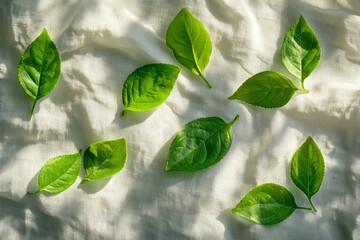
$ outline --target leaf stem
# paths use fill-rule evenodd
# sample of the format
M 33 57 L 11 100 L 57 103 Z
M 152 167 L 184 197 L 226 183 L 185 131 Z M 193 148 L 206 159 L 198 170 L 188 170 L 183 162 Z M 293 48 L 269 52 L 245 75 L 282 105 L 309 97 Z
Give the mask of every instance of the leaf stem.
M 235 115 L 237 116 L 228 124 L 232 125 L 239 119 L 239 115 Z
M 296 209 L 308 210 L 311 211 L 312 209 L 313 208 L 301 207 L 298 206 Z
M 86 181 L 89 181 L 85 178 L 83 178 L 80 183 L 81 184 L 82 184 Z
M 200 76 L 209 88 L 212 88 L 212 86 L 208 80 L 206 78 L 201 71 L 198 71 L 198 72 Z
M 312 208 L 316 213 L 317 211 L 317 210 L 314 205 L 311 199 L 312 198 L 308 198 L 309 201 Z
M 28 195 L 34 195 L 40 192 L 41 190 L 40 189 L 34 192 L 27 192 Z
M 310 91 L 309 90 L 304 88 L 300 88 L 299 90 L 298 88 L 298 91 L 306 93 L 310 93 Z
M 29 119 L 30 121 L 32 118 L 36 103 L 37 103 L 37 100 L 35 99 L 32 107 Z
M 125 112 L 125 108 L 121 113 L 121 116 L 124 116 Z

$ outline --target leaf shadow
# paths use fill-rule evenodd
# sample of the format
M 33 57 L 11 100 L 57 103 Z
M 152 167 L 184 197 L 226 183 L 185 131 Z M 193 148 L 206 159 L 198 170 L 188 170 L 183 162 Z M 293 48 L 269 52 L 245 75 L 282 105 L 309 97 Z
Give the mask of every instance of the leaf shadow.
M 140 124 L 146 121 L 156 110 L 156 109 L 144 112 L 138 112 L 126 111 L 124 115 L 121 114 L 122 110 L 119 106 L 115 117 L 113 123 L 116 123 L 123 129 L 136 125 Z
M 33 104 L 33 100 L 26 94 L 20 86 L 17 79 L 16 70 L 9 66 L 8 71 L 9 77 L 3 78 L 2 90 L 0 90 L 1 95 L 0 104 L 0 109 L 8 114 L 5 119 L 19 119 L 23 121 L 30 121 L 29 118 L 30 113 L 32 104 Z M 37 106 L 34 111 L 34 115 L 39 111 Z M 11 96 L 17 96 L 16 99 L 9 97 Z M 18 54 L 13 53 L 16 55 Z
M 76 187 L 84 192 L 88 194 L 94 194 L 98 192 L 104 188 L 110 181 L 112 178 L 113 177 L 108 177 L 110 178 L 103 179 L 96 181 L 86 181 L 82 183 L 78 183 L 80 184 Z
M 221 222 L 224 226 L 225 229 L 223 238 L 224 240 L 229 239 L 238 239 L 240 235 L 242 239 L 251 239 L 253 236 L 253 234 L 250 227 L 254 224 L 249 221 L 244 219 L 234 213 L 231 212 L 231 208 L 229 208 L 224 210 L 220 213 L 216 219 Z
M 38 178 L 40 171 L 40 169 L 32 178 L 29 182 L 27 186 L 27 192 L 34 192 L 38 190 Z
M 48 237 L 52 237 L 57 238 L 61 236 L 64 230 L 62 220 L 42 212 L 41 208 L 39 208 L 37 199 L 33 197 L 25 197 L 18 201 L 8 199 L 0 197 L 1 204 L 0 213 L 0 218 L 6 221 L 6 222 L 11 221 L 11 228 L 6 231 L 2 231 L 2 238 L 7 239 L 18 238 L 16 237 L 23 238 L 25 235 L 29 238 L 38 238 L 39 236 Z
M 252 185 L 256 185 L 257 181 L 259 161 L 260 156 L 265 154 L 273 147 L 275 143 L 271 140 L 276 138 L 281 135 L 285 129 L 285 126 L 273 133 L 273 128 L 270 123 L 272 122 L 276 115 L 278 110 L 268 109 L 264 109 L 257 107 L 248 105 L 247 107 L 252 116 L 254 123 L 262 121 L 263 118 L 267 119 L 269 126 L 264 126 L 263 125 L 261 129 L 257 129 L 256 138 L 252 139 L 250 146 L 257 146 L 256 151 L 251 150 L 246 160 L 246 170 L 243 174 L 243 181 L 248 184 Z M 259 113 L 263 113 L 260 116 Z M 269 135 L 274 134 L 271 136 Z

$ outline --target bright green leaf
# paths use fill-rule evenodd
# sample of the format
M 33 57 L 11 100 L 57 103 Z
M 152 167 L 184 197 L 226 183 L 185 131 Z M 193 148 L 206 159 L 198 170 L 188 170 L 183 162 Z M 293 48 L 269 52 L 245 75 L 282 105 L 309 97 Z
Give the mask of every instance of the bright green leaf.
M 119 172 L 124 166 L 126 161 L 127 155 L 127 145 L 125 137 L 120 139 L 114 140 L 95 143 L 91 144 L 89 148 L 85 151 L 84 156 L 84 166 L 86 173 L 86 177 L 81 181 L 94 181 L 110 177 Z
M 313 72 L 320 62 L 321 54 L 321 49 L 316 35 L 313 29 L 308 25 L 302 15 L 300 18 L 292 27 L 287 33 L 284 39 L 281 51 L 281 58 L 283 63 L 290 73 L 297 77 L 302 82 L 302 86 L 306 77 L 307 77 Z
M 204 76 L 204 71 L 210 59 L 210 56 L 212 52 L 212 43 L 209 35 L 202 23 L 197 19 L 185 8 L 177 14 L 167 29 L 166 38 L 166 43 L 168 47 L 172 49 L 175 57 L 179 62 L 191 70 L 194 74 L 199 75 L 211 89 L 211 85 Z
M 138 112 L 150 110 L 155 108 L 164 102 L 165 102 L 170 93 L 174 86 L 179 73 L 181 72 L 181 68 L 173 65 L 167 64 L 149 64 L 135 70 L 134 72 L 129 75 L 124 84 L 122 98 L 124 106 L 124 111 L 128 110 Z
M 291 98 L 295 92 L 299 90 L 287 77 L 280 73 L 271 71 L 265 71 L 257 74 L 246 80 L 238 89 L 233 95 L 228 98 L 230 100 L 240 100 L 253 105 L 262 107 L 267 108 L 275 108 L 284 106 Z
M 325 168 L 325 164 L 323 156 L 320 149 L 312 138 L 308 137 L 304 144 L 300 147 L 294 155 L 291 162 L 291 177 L 294 183 L 300 190 L 304 192 L 314 210 L 316 211 L 311 199 L 313 195 L 318 192 L 322 183 L 324 176 Z
M 71 186 L 75 181 L 79 173 L 81 165 L 81 149 L 78 153 L 70 155 L 64 155 L 53 158 L 46 162 L 44 166 L 41 169 L 39 173 L 38 180 L 39 190 L 35 192 L 28 192 L 28 194 L 35 194 L 41 191 L 45 191 L 54 194 L 59 193 L 65 190 Z
M 37 101 L 51 92 L 57 84 L 59 80 L 61 69 L 61 62 L 59 53 L 55 45 L 51 40 L 45 28 L 41 34 L 41 35 L 27 47 L 21 58 L 18 68 L 18 77 L 20 84 L 24 90 L 34 101 L 30 116 L 31 119 Z
M 295 201 L 293 194 L 284 187 L 273 183 L 267 183 L 256 187 L 246 194 L 242 199 L 232 211 L 246 219 L 250 220 L 256 223 L 266 225 L 279 223 L 287 218 L 297 209 L 301 209 L 312 210 L 309 208 L 298 207 Z
M 177 134 L 170 147 L 166 164 L 166 171 L 186 171 L 188 172 L 201 170 L 217 163 L 227 154 L 232 142 L 232 124 L 238 119 L 238 115 L 232 122 L 226 123 L 223 119 L 216 117 L 201 118 L 192 121 L 183 126 Z

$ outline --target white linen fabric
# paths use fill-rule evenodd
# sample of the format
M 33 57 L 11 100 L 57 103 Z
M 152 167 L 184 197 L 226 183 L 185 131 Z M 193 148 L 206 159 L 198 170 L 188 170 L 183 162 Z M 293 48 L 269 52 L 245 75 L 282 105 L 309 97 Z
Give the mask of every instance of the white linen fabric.
M 45 0 L 0 0 L 0 233 L 1 239 L 277 239 L 360 239 L 360 4 L 359 0 L 241 0 L 170 1 L 68 0 L 49 1 Z M 127 113 L 121 118 L 122 105 L 121 96 L 122 86 L 127 76 L 138 67 L 150 63 L 161 62 L 179 65 L 165 43 L 165 34 L 170 22 L 184 6 L 206 26 L 213 42 L 213 52 L 205 74 L 214 87 L 210 90 L 201 80 L 184 67 L 168 100 L 155 110 L 143 113 Z M 310 94 L 296 94 L 286 106 L 279 109 L 263 109 L 227 99 L 246 79 L 256 73 L 267 70 L 279 71 L 291 77 L 281 62 L 279 53 L 285 33 L 298 19 L 302 14 L 316 32 L 323 51 L 320 65 L 305 82 Z M 230 211 L 251 188 L 267 182 L 273 182 L 286 186 L 295 196 L 298 206 L 309 206 L 306 197 L 291 181 L 289 167 L 292 156 L 308 136 L 312 136 L 322 150 L 326 164 L 325 178 L 319 192 L 312 198 L 319 212 L 298 210 L 282 223 L 270 226 L 261 226 L 241 218 Z M 74 185 L 58 195 L 41 194 L 27 197 L 26 192 L 37 189 L 37 173 L 47 160 L 58 155 L 75 153 L 80 149 L 85 150 L 91 143 L 126 137 L 129 151 L 127 163 L 122 171 L 110 179 L 79 185 L 84 173 L 83 169 Z M 181 126 L 199 117 L 218 116 L 230 122 L 237 113 L 241 119 L 233 125 L 233 144 L 228 153 L 220 163 L 208 169 L 193 173 L 168 173 L 164 171 L 166 155 L 172 140 Z M 32 121 L 28 119 L 32 102 L 19 85 L 16 73 L 20 56 L 26 48 L 41 32 L 45 26 L 58 48 L 62 59 L 62 71 L 59 83 L 53 92 L 38 102 Z

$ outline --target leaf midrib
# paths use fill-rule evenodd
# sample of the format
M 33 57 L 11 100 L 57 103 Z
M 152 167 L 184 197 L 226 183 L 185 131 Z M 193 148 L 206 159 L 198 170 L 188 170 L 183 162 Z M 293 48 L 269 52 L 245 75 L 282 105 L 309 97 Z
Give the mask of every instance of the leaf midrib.
M 199 67 L 198 64 L 198 58 L 197 60 L 193 44 L 192 43 L 190 36 L 190 34 L 187 27 L 186 23 L 185 21 L 184 27 L 185 25 L 185 30 L 186 36 L 188 40 L 189 44 L 191 48 L 191 52 L 193 57 L 193 60 L 195 64 L 196 68 L 196 70 L 199 74 L 199 76 L 202 72 Z M 198 40 L 196 39 L 200 36 L 200 32 L 198 36 L 196 36 L 196 38 L 192 41 Z M 189 16 L 191 20 L 195 21 L 198 24 L 195 20 L 197 19 L 192 19 L 192 16 Z M 191 24 L 193 28 L 194 26 L 195 28 L 195 24 Z
M 272 90 L 285 90 L 283 91 L 290 89 L 294 91 L 299 90 L 296 88 L 287 87 L 281 88 L 282 87 L 278 87 L 274 88 L 270 88 L 261 90 L 255 90 L 242 93 L 239 93 L 239 96 L 244 95 L 250 94 L 253 93 L 264 92 L 268 92 Z
M 306 20 L 301 19 L 299 23 L 300 23 L 300 40 L 299 38 L 300 45 L 299 43 L 300 51 L 300 56 L 299 54 L 300 62 L 300 79 L 302 83 L 304 81 L 303 74 L 303 68 L 304 70 L 303 63 L 303 59 L 307 56 L 309 51 L 304 50 L 301 46 L 302 46 L 302 41 L 303 31 L 303 26 L 302 22 Z M 311 42 L 311 46 L 309 48 L 311 51 L 314 42 L 312 40 Z M 305 51 L 306 54 L 303 58 L 302 56 Z
M 273 206 L 271 205 L 285 207 L 287 208 L 296 209 L 296 207 L 283 204 L 277 202 L 275 203 L 257 203 L 250 205 L 247 207 L 245 208 L 250 208 L 254 206 L 258 206 L 259 204 L 259 206 L 268 205 Z
M 44 44 L 44 50 L 42 62 L 40 68 L 41 66 L 39 73 L 40 73 L 38 89 L 36 96 L 35 101 L 39 100 L 38 96 L 39 96 L 40 87 L 42 84 L 43 76 L 43 72 L 44 64 L 46 60 L 47 54 L 47 40 L 45 35 Z

